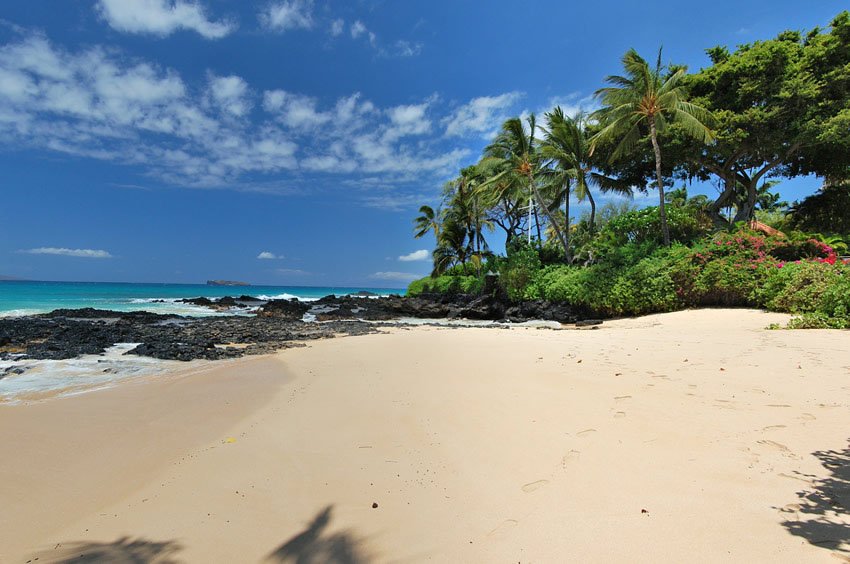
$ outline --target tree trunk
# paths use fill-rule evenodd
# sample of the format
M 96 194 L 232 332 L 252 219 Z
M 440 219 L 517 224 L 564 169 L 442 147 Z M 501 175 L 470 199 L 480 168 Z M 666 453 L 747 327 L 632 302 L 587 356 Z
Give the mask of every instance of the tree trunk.
M 533 176 L 529 175 L 530 185 L 535 199 L 538 205 L 543 211 L 547 219 L 552 226 L 559 240 L 563 246 L 566 252 L 568 252 L 568 243 L 557 222 L 553 220 L 548 208 L 545 204 L 539 191 L 534 183 Z M 539 222 L 538 225 L 538 241 L 540 240 L 539 229 Z M 535 217 L 536 215 L 536 208 L 535 210 Z
M 565 231 L 563 241 L 565 249 L 565 258 L 568 264 L 572 262 L 571 252 L 569 247 L 570 243 L 570 191 L 569 184 L 566 184 L 564 188 L 565 192 Z
M 670 247 L 670 238 L 667 220 L 665 202 L 665 196 L 663 183 L 662 168 L 661 153 L 657 138 L 657 132 L 654 117 L 650 120 L 650 130 L 652 143 L 655 155 L 657 186 L 660 200 L 659 209 L 663 241 L 664 246 Z
M 753 219 L 757 200 L 757 187 L 758 179 L 750 181 L 747 185 L 747 201 L 740 204 L 733 221 L 735 223 L 742 221 L 748 221 Z
M 591 235 L 595 233 L 595 228 L 596 204 L 594 199 L 589 189 L 586 189 L 585 192 L 587 195 L 591 208 L 590 223 L 590 227 L 589 227 Z
M 542 233 L 541 228 L 538 211 L 537 210 L 537 205 L 533 209 L 533 214 L 537 236 L 537 245 L 538 249 L 542 248 Z M 541 205 L 538 201 L 538 205 Z

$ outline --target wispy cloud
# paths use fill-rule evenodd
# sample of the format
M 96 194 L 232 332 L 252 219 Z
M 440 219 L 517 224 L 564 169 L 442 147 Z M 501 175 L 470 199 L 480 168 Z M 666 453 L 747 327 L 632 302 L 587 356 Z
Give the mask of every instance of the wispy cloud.
M 430 258 L 430 254 L 428 250 L 422 249 L 424 250 L 418 250 L 405 255 L 399 256 L 397 260 L 404 262 L 426 261 Z
M 400 272 L 388 271 L 386 272 L 377 272 L 370 275 L 369 278 L 374 279 L 391 281 L 408 282 L 421 278 L 423 274 L 419 274 Z
M 198 2 L 159 0 L 99 0 L 96 6 L 101 17 L 113 28 L 119 31 L 131 33 L 144 33 L 165 36 L 181 29 L 192 30 L 209 39 L 219 39 L 231 33 L 236 27 L 234 23 L 226 20 L 214 21 L 209 19 L 203 6 Z
M 334 37 L 340 36 L 344 31 L 345 25 L 345 21 L 340 18 L 333 20 L 330 25 L 329 30 L 330 34 Z
M 523 95 L 515 91 L 495 96 L 484 96 L 478 97 L 459 107 L 450 115 L 443 120 L 447 136 L 489 135 L 508 117 L 507 110 L 515 105 Z
M 64 256 L 80 258 L 92 258 L 101 259 L 114 258 L 111 254 L 104 250 L 82 249 L 59 248 L 53 247 L 42 247 L 18 251 L 22 253 L 38 255 L 49 255 Z
M 289 275 L 293 275 L 300 276 L 313 274 L 304 270 L 296 269 L 290 269 L 283 268 L 279 269 L 275 269 L 278 274 Z
M 356 20 L 351 24 L 349 29 L 351 37 L 354 39 L 360 38 L 361 36 L 366 38 L 370 44 L 374 47 L 376 46 L 377 37 L 375 33 L 371 32 L 362 21 Z
M 278 255 L 268 251 L 260 252 L 256 258 L 260 260 L 280 260 L 286 258 L 282 255 Z
M 422 43 L 408 41 L 406 40 L 397 40 L 394 45 L 394 51 L 397 56 L 404 57 L 410 57 L 419 55 L 422 51 L 423 47 Z
M 267 6 L 260 14 L 260 21 L 267 28 L 276 31 L 285 31 L 293 29 L 309 29 L 313 27 L 314 23 L 312 12 L 313 4 L 312 0 L 285 0 L 281 2 L 275 2 Z
M 240 76 L 208 73 L 203 87 L 187 83 L 176 71 L 143 61 L 130 59 L 115 50 L 95 47 L 72 53 L 56 46 L 37 32 L 0 48 L 0 145 L 29 146 L 81 157 L 140 165 L 161 182 L 173 185 L 238 188 L 248 175 L 300 172 L 320 174 L 379 174 L 412 182 L 443 175 L 466 155 L 465 149 L 445 147 L 439 136 L 432 136 L 436 97 L 417 103 L 379 108 L 356 92 L 329 103 L 300 93 L 274 89 L 259 92 Z M 262 112 L 254 111 L 259 102 Z

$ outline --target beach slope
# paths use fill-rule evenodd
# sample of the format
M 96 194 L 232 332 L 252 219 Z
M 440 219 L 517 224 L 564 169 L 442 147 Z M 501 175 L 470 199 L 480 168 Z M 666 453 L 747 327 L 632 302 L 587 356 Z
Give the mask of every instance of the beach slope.
M 78 396 L 0 408 L 0 556 L 1 562 L 58 561 L 83 556 L 91 561 L 282 562 L 482 562 L 835 561 L 850 557 L 850 350 L 846 331 L 766 331 L 786 316 L 746 310 L 700 310 L 607 322 L 598 330 L 410 328 L 373 335 L 320 341 L 274 355 L 222 363 L 206 371 L 158 377 Z

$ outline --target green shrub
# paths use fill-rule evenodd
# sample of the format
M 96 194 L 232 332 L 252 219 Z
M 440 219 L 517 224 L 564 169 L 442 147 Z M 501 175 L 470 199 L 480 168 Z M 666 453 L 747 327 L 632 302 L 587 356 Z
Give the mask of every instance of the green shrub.
M 793 313 L 807 313 L 817 311 L 823 299 L 825 293 L 841 281 L 841 269 L 824 263 L 803 261 L 805 262 L 784 264 L 769 275 L 759 294 L 759 304 L 772 310 Z
M 672 274 L 671 250 L 661 250 L 623 271 L 609 292 L 606 306 L 610 313 L 618 315 L 636 315 L 660 312 L 673 311 L 684 304 L 678 293 Z
M 789 329 L 850 329 L 850 317 L 833 317 L 820 313 L 808 313 L 790 320 L 787 327 Z
M 660 212 L 658 207 L 650 207 L 628 212 L 611 219 L 600 232 L 600 238 L 610 244 L 621 245 L 628 243 L 643 243 L 648 242 L 656 244 L 662 243 Z M 667 222 L 671 240 L 687 244 L 711 232 L 713 228 L 712 221 L 704 214 L 688 208 L 666 207 Z
M 508 249 L 508 255 L 506 259 L 500 266 L 500 281 L 509 298 L 516 301 L 532 298 L 527 290 L 531 289 L 535 278 L 539 273 L 542 267 L 540 258 L 536 249 L 520 242 Z
M 411 282 L 407 290 L 407 296 L 417 296 L 424 293 L 453 294 L 474 294 L 480 292 L 483 284 L 481 279 L 475 276 L 457 275 L 443 275 L 436 277 L 427 277 Z

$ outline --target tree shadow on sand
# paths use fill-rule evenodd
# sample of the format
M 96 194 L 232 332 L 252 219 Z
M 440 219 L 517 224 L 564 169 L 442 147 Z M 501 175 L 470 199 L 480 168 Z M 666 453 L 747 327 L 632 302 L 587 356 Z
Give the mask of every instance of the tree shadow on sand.
M 57 545 L 56 549 L 39 554 L 41 561 L 57 564 L 76 563 L 146 564 L 177 564 L 177 560 L 172 559 L 173 555 L 181 550 L 182 546 L 173 541 L 156 542 L 141 538 L 135 539 L 123 537 L 113 542 L 79 542 Z
M 791 534 L 802 537 L 815 546 L 826 548 L 845 555 L 850 555 L 850 446 L 841 451 L 817 451 L 812 454 L 818 458 L 829 473 L 827 477 L 802 475 L 811 481 L 811 488 L 798 492 L 799 503 L 781 508 L 782 512 L 788 514 L 789 518 L 783 524 Z
M 327 530 L 332 518 L 333 506 L 328 506 L 318 513 L 306 529 L 284 543 L 267 556 L 267 561 L 274 562 L 297 564 L 367 564 L 371 559 L 364 551 L 362 547 L 363 542 L 348 531 L 343 531 L 331 533 Z

